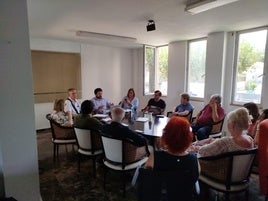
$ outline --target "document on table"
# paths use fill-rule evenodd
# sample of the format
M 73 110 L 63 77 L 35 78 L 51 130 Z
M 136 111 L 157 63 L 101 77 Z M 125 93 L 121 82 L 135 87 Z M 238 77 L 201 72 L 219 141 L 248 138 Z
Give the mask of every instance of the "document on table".
M 108 117 L 108 114 L 96 114 L 94 115 L 93 116 L 93 117 L 100 118 L 104 118 Z
M 135 120 L 139 122 L 144 122 L 148 121 L 148 118 L 146 117 L 139 117 Z

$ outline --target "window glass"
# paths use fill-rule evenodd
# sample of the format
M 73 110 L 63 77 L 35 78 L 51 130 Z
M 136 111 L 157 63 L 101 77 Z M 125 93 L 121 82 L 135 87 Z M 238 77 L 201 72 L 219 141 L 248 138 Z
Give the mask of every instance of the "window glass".
M 154 93 L 155 90 L 160 90 L 164 96 L 167 94 L 167 84 L 168 62 L 168 46 L 154 47 L 149 46 L 145 46 L 144 51 L 145 56 L 144 63 L 144 93 L 145 95 Z
M 238 32 L 237 42 L 235 70 L 234 82 L 233 95 L 233 102 L 238 104 L 242 104 L 248 102 L 254 102 L 260 105 L 261 101 L 262 85 L 263 78 L 264 62 L 265 52 L 267 33 L 267 29 L 263 29 L 261 30 L 253 30 L 245 32 Z
M 187 85 L 187 89 L 191 97 L 202 98 L 204 98 L 205 76 L 205 72 L 206 54 L 207 39 L 202 39 L 200 40 L 190 41 L 188 44 L 188 68 Z

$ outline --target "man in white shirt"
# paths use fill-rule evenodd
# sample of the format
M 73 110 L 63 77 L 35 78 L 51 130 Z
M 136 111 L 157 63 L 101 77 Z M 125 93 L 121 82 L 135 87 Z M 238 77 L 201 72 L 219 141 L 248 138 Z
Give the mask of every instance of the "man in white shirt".
M 73 117 L 80 113 L 80 109 L 81 107 L 79 101 L 77 99 L 77 90 L 75 88 L 72 88 L 68 89 L 68 94 L 69 96 L 65 101 L 64 111 L 66 112 L 70 112 L 72 114 L 72 118 Z

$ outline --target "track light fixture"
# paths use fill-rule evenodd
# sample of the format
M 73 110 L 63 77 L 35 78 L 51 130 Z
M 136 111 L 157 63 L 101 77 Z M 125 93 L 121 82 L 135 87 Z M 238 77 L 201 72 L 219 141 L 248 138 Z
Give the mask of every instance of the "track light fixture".
M 188 0 L 187 3 L 185 10 L 186 11 L 193 15 L 196 14 L 221 6 L 237 1 L 239 0 Z
M 154 20 L 148 20 L 148 23 L 146 27 L 147 29 L 147 31 L 154 31 L 156 29 Z
M 94 38 L 103 40 L 107 40 L 118 41 L 123 42 L 121 41 L 128 42 L 135 42 L 138 40 L 135 38 L 123 36 L 115 35 L 100 33 L 84 31 L 77 31 L 76 34 L 77 36 L 86 37 Z

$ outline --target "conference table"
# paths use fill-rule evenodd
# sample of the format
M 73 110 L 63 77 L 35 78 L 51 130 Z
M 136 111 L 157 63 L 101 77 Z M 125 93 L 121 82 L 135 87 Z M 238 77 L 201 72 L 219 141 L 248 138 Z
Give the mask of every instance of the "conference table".
M 163 130 L 167 123 L 169 119 L 169 118 L 163 115 L 155 115 L 150 118 L 146 117 L 146 114 L 141 115 L 143 116 L 139 116 L 133 121 L 127 121 L 128 123 L 129 128 L 136 132 L 141 134 L 147 138 L 152 146 L 155 148 L 157 148 L 159 147 L 157 141 L 158 138 L 162 136 Z
M 123 125 L 127 126 L 132 130 L 146 137 L 151 143 L 154 147 L 157 147 L 156 141 L 160 136 L 161 138 L 163 130 L 167 123 L 169 119 L 169 118 L 163 115 L 154 115 L 146 113 L 140 112 L 135 113 L 137 114 L 126 113 L 126 115 L 123 121 L 122 122 Z M 99 115 L 95 116 L 95 117 L 99 118 L 107 123 L 111 123 L 111 118 L 104 115 Z

